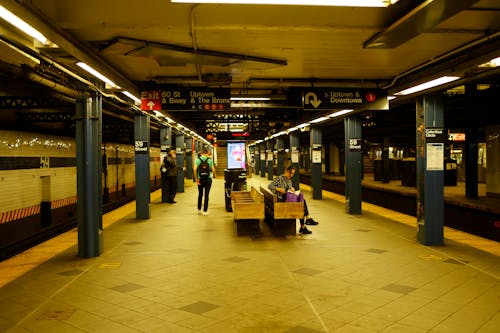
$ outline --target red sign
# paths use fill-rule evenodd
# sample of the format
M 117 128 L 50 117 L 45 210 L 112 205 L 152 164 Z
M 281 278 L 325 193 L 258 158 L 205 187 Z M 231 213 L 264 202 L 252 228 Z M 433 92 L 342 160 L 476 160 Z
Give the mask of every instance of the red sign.
M 249 135 L 249 133 L 247 132 L 233 132 L 231 135 L 234 137 L 248 137 Z
M 465 133 L 449 133 L 448 136 L 449 140 L 452 141 L 462 142 L 466 140 L 466 138 Z
M 367 101 L 367 102 L 372 103 L 373 103 L 376 99 L 377 98 L 375 93 L 370 91 L 366 93 L 365 97 Z
M 161 111 L 162 107 L 161 102 L 161 97 L 159 92 L 157 91 L 143 91 L 145 92 L 141 92 L 141 110 L 146 111 L 151 111 L 155 110 L 157 111 Z

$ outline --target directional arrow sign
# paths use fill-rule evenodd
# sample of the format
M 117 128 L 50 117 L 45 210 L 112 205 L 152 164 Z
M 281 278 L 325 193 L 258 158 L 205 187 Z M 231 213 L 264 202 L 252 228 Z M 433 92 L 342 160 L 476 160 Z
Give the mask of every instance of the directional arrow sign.
M 387 92 L 381 89 L 359 88 L 344 88 L 326 87 L 316 88 L 302 88 L 303 104 L 305 110 L 330 110 L 344 108 L 353 109 L 357 111 L 366 110 L 387 110 L 388 108 Z
M 308 92 L 307 94 L 306 92 L 304 99 L 304 103 L 305 105 L 310 104 L 316 109 L 319 107 L 322 102 L 322 101 L 318 99 L 317 95 L 313 92 Z
M 146 91 L 141 93 L 141 110 L 146 111 L 152 111 L 154 110 L 161 111 L 162 107 L 161 102 L 161 96 L 159 92 L 157 91 Z

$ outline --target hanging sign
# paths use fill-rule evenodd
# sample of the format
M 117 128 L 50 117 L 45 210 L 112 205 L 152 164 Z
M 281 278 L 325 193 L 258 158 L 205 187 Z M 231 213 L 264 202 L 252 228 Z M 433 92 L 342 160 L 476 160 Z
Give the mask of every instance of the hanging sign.
M 362 110 L 388 110 L 389 106 L 386 91 L 381 89 L 353 88 L 302 88 L 302 92 L 303 106 L 304 110 L 316 110 L 349 109 L 353 109 L 357 111 Z
M 153 90 L 141 92 L 141 110 L 186 111 L 213 111 L 230 110 L 231 107 L 230 92 L 229 88 L 181 87 L 162 85 Z
M 162 106 L 161 103 L 160 92 L 156 91 L 144 91 L 142 92 L 141 93 L 141 110 L 144 111 L 161 111 Z

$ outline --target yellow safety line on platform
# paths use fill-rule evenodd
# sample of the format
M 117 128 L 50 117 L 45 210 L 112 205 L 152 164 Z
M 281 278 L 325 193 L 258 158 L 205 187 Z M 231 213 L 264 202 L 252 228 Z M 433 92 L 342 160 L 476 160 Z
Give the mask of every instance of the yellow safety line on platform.
M 45 262 L 60 253 L 77 244 L 78 236 L 76 227 L 69 231 L 52 238 L 25 251 L 5 260 L 0 263 L 0 288 L 10 282 L 16 279 L 25 273 Z M 110 212 L 103 215 L 103 229 L 124 218 L 135 211 L 135 201 L 132 201 Z M 151 193 L 150 199 L 151 203 L 161 197 L 161 189 Z
M 500 243 L 455 229 L 444 226 L 444 238 L 464 244 L 488 253 L 500 256 Z M 363 210 L 374 214 L 380 215 L 400 223 L 408 225 L 416 229 L 417 225 L 416 217 L 378 206 L 369 203 L 363 202 L 362 207 Z M 340 202 L 345 203 L 345 196 L 324 190 L 322 192 L 323 196 Z M 312 187 L 301 183 L 300 187 L 310 191 Z

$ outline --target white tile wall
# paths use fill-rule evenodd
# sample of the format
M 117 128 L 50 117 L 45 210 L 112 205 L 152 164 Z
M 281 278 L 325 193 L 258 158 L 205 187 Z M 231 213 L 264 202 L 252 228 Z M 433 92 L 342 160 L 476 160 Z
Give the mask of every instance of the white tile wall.
M 53 201 L 76 196 L 76 167 L 71 167 L 58 168 L 33 169 L 19 170 L 0 170 L 0 212 L 4 212 L 40 204 L 43 199 Z M 51 136 L 35 133 L 0 130 L 0 156 L 24 157 L 29 156 L 68 157 L 76 157 L 75 139 L 70 138 Z M 119 168 L 119 191 L 122 183 L 129 187 L 135 183 L 135 164 L 123 164 L 117 165 L 108 165 L 107 183 L 111 190 L 116 188 L 116 168 Z M 112 144 L 107 143 L 105 149 L 108 158 L 116 158 L 116 153 L 118 149 L 118 157 L 123 159 L 128 158 L 133 159 L 135 154 L 132 145 Z M 150 173 L 152 180 L 155 176 L 160 177 L 160 162 L 156 161 L 150 164 Z M 50 188 L 43 196 L 42 189 L 42 176 L 50 176 Z M 150 156 L 159 156 L 161 149 L 152 147 L 150 152 Z

